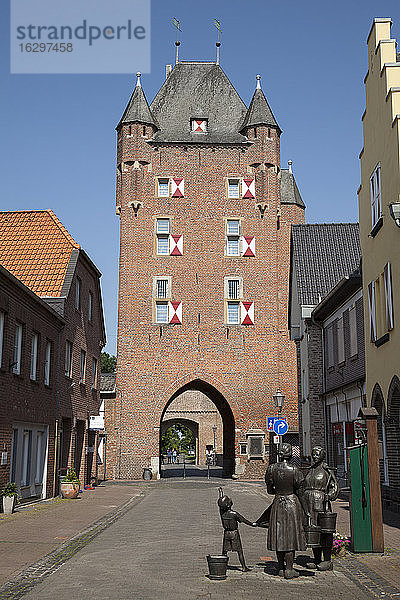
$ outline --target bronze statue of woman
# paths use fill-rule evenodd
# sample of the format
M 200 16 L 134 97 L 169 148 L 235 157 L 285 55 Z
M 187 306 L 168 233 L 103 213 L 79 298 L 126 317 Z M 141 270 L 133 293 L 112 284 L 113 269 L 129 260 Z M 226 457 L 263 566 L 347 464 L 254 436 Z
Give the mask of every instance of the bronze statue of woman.
M 339 486 L 333 469 L 324 462 L 325 458 L 325 450 L 320 446 L 315 446 L 312 450 L 312 464 L 304 479 L 300 493 L 303 506 L 310 521 L 311 527 L 319 527 L 318 514 L 326 512 L 328 504 L 337 498 L 339 493 Z M 332 553 L 333 537 L 333 533 L 321 532 L 320 547 L 313 547 L 314 562 L 307 565 L 308 568 L 316 568 L 320 571 L 333 570 L 333 564 L 331 559 Z
M 275 498 L 272 504 L 269 522 L 269 527 L 267 539 L 267 549 L 275 550 L 277 555 L 279 575 L 289 579 L 299 576 L 293 566 L 295 550 L 306 550 L 306 541 L 303 526 L 303 510 L 297 495 L 303 479 L 300 469 L 294 465 L 289 464 L 292 454 L 292 448 L 290 444 L 282 443 L 279 449 L 280 462 L 270 465 L 266 471 L 265 480 L 269 494 L 275 494 Z

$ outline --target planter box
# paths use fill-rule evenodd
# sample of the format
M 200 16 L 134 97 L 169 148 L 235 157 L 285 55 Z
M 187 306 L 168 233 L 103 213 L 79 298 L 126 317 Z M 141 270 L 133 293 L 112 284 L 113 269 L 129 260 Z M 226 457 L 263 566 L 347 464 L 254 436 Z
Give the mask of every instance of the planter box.
M 63 498 L 70 499 L 75 499 L 77 498 L 79 493 L 80 485 L 79 483 L 65 482 L 61 482 L 60 487 L 61 493 Z
M 6 514 L 12 514 L 14 511 L 16 501 L 16 497 L 14 496 L 3 496 L 3 512 Z

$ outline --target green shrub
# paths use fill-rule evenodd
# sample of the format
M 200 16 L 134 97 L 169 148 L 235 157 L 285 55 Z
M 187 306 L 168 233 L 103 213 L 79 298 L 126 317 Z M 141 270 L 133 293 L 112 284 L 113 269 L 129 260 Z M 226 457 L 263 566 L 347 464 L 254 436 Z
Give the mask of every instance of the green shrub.
M 65 478 L 64 481 L 68 483 L 80 483 L 78 478 L 74 469 L 70 468 L 72 469 L 69 469 Z
M 8 483 L 3 489 L 1 492 L 1 496 L 14 497 L 12 496 L 16 497 L 16 501 L 18 502 L 18 494 L 17 487 L 15 483 Z

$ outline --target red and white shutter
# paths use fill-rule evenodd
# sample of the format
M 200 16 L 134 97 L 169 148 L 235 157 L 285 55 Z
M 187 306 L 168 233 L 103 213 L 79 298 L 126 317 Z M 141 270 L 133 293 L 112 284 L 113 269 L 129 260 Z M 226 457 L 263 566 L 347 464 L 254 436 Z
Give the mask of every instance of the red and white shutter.
M 205 120 L 197 120 L 197 119 L 192 122 L 192 130 L 197 133 L 206 133 L 207 125 L 207 121 Z
M 242 236 L 242 256 L 253 257 L 255 257 L 255 237 L 253 236 Z
M 255 197 L 255 182 L 254 178 L 243 178 L 242 183 L 242 198 L 249 199 L 254 199 Z
M 242 301 L 241 304 L 241 324 L 246 325 L 254 325 L 254 302 L 246 302 Z
M 374 282 L 370 282 L 368 285 L 368 297 L 369 309 L 370 331 L 370 339 L 373 343 L 376 339 L 376 324 L 375 301 L 375 291 Z
M 183 254 L 183 235 L 170 235 L 169 238 L 169 245 L 170 255 L 173 256 L 182 256 Z
M 184 197 L 184 179 L 182 178 L 172 178 L 171 181 L 171 195 L 172 197 L 179 198 Z
M 394 325 L 393 312 L 392 282 L 391 281 L 391 267 L 390 263 L 385 264 L 384 273 L 385 294 L 386 306 L 386 323 L 388 331 L 392 330 Z
M 169 302 L 168 303 L 168 322 L 171 324 L 182 324 L 182 302 L 180 301 L 171 301 Z

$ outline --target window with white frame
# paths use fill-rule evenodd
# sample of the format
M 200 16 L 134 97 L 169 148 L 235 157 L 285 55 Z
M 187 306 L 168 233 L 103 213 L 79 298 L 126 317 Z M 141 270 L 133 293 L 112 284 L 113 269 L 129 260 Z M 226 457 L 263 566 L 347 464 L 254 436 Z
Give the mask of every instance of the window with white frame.
M 3 311 L 0 311 L 0 369 L 2 365 L 2 362 L 3 346 L 4 336 L 5 316 L 5 314 Z
M 51 353 L 52 345 L 51 341 L 47 341 L 46 343 L 45 350 L 45 354 L 44 375 L 44 384 L 47 386 L 51 385 L 50 384 L 51 361 Z
M 97 375 L 97 360 L 94 356 L 93 358 L 92 365 L 92 386 L 91 384 L 92 389 L 96 389 Z
M 15 324 L 14 344 L 13 361 L 13 365 L 12 369 L 13 373 L 19 375 L 21 372 L 21 363 L 22 347 L 22 343 L 23 325 L 19 323 Z
M 225 290 L 226 312 L 226 324 L 240 324 L 240 298 L 242 298 L 242 279 L 238 277 L 225 277 Z
M 156 220 L 156 242 L 157 246 L 156 251 L 157 255 L 169 255 L 169 245 L 170 223 L 170 218 L 160 218 Z
M 81 281 L 79 277 L 76 278 L 75 293 L 75 308 L 78 310 L 80 310 L 81 302 Z
M 30 372 L 30 379 L 35 382 L 37 378 L 37 369 L 38 355 L 39 335 L 33 332 L 31 342 L 31 349 Z
M 371 224 L 373 228 L 381 217 L 381 167 L 380 163 L 379 163 L 371 176 L 370 181 L 370 189 L 371 211 Z
M 240 234 L 241 224 L 239 219 L 227 219 L 226 224 L 226 256 L 240 256 Z
M 350 358 L 358 354 L 357 328 L 357 321 L 356 306 L 354 306 L 349 309 L 349 324 L 350 346 Z
M 247 443 L 240 443 L 240 454 L 243 455 L 247 455 Z
M 153 296 L 155 300 L 155 323 L 169 323 L 168 314 L 168 302 L 171 297 L 171 277 L 167 277 L 155 277 L 153 281 Z
M 69 378 L 73 377 L 72 376 L 72 348 L 73 348 L 72 344 L 73 343 L 68 340 L 66 341 L 65 350 L 65 376 Z
M 85 350 L 81 349 L 80 358 L 80 383 L 85 383 L 86 367 L 86 354 Z
M 337 333 L 338 355 L 338 363 L 343 363 L 345 360 L 345 350 L 344 335 L 344 331 L 343 316 L 341 316 L 341 317 L 337 319 Z
M 93 294 L 90 290 L 89 292 L 88 307 L 88 321 L 90 321 L 91 323 L 93 316 Z
M 157 193 L 158 197 L 169 197 L 169 178 L 165 178 L 161 177 L 157 179 Z
M 228 198 L 237 199 L 240 197 L 240 182 L 239 178 L 228 178 L 228 188 L 227 190 L 228 194 Z

